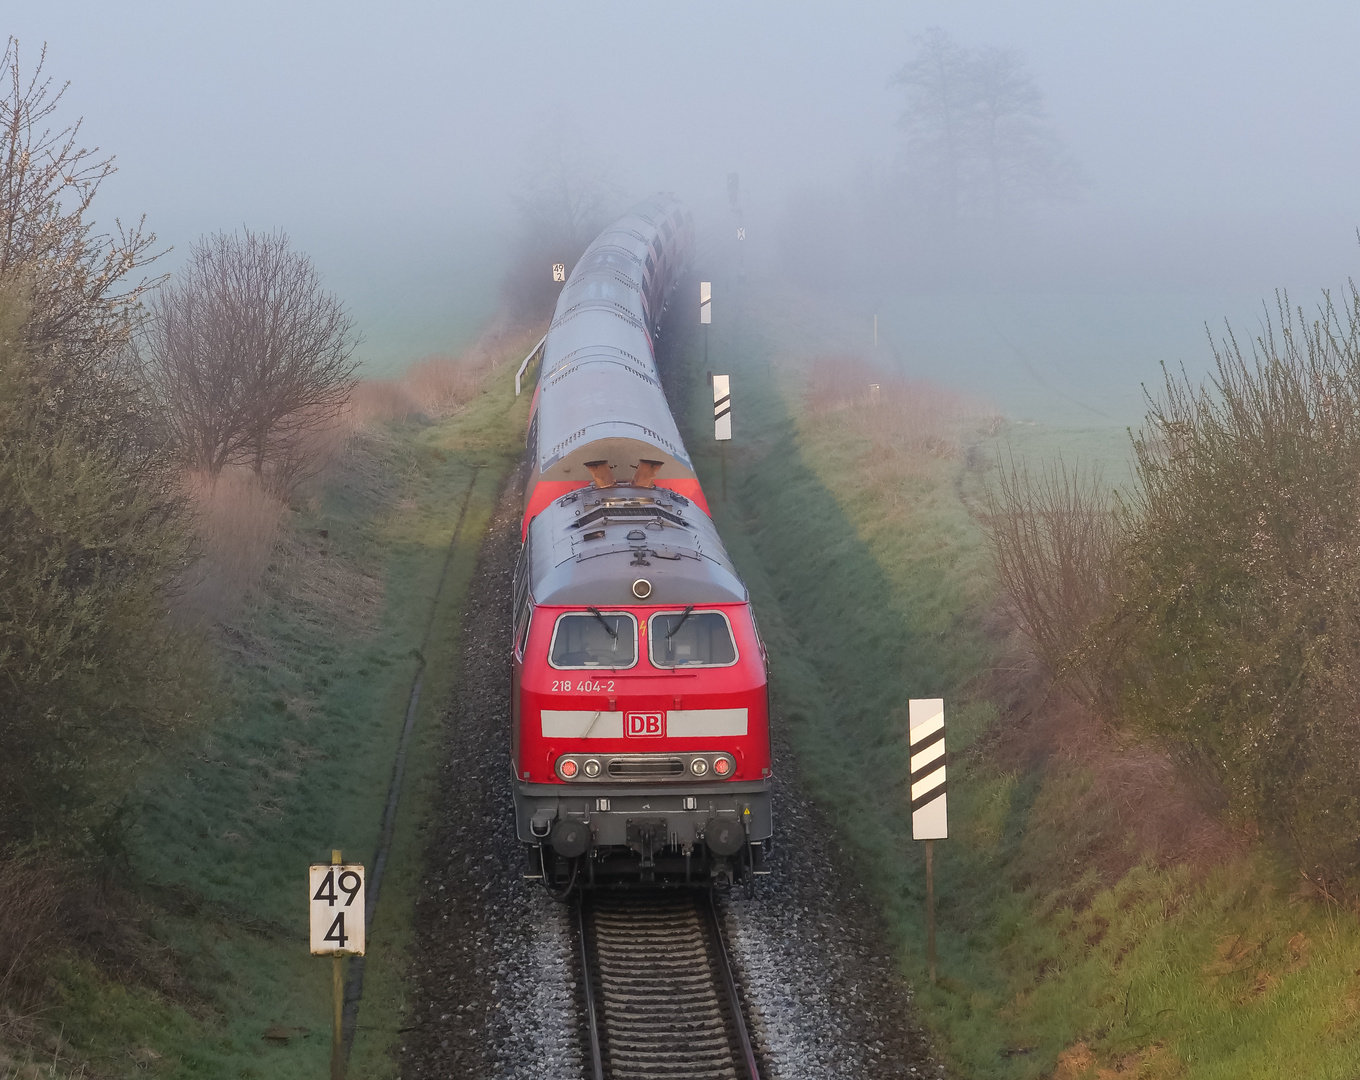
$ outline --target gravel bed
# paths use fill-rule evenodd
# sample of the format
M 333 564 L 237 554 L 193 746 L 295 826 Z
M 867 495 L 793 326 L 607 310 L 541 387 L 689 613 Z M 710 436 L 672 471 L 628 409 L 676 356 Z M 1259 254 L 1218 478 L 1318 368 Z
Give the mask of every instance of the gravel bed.
M 514 833 L 508 762 L 509 619 L 513 570 L 518 551 L 520 474 L 507 483 L 483 544 L 464 613 L 462 674 L 446 717 L 444 762 L 432 820 L 425 872 L 416 912 L 417 952 L 411 971 L 413 1011 L 402 1052 L 401 1076 L 445 1080 L 552 1080 L 583 1077 L 575 980 L 574 930 L 566 907 L 551 900 L 541 887 L 523 880 L 524 855 Z
M 574 929 L 569 909 L 551 900 L 537 883 L 524 880 L 522 851 L 514 836 L 508 761 L 509 617 L 511 582 L 518 545 L 519 476 L 507 483 L 482 549 L 464 615 L 463 673 L 447 713 L 443 768 L 429 831 L 426 870 L 416 909 L 417 950 L 410 974 L 413 1012 L 401 1051 L 402 1077 L 447 1080 L 572 1080 L 586 1076 Z M 753 1022 L 752 1029 L 769 1080 L 815 1080 L 854 1077 L 944 1077 L 913 1017 L 909 989 L 893 971 L 881 925 L 858 885 L 849 877 L 837 842 L 823 818 L 800 793 L 796 771 L 781 763 L 776 804 L 776 843 L 770 876 L 759 881 L 753 901 L 736 891 L 720 907 Z M 792 755 L 780 744 L 776 755 L 786 764 Z
M 728 944 L 752 1021 L 752 1032 L 769 1080 L 842 1080 L 846 1078 L 940 1078 L 948 1075 L 915 1021 L 910 988 L 894 970 L 885 927 L 845 863 L 843 848 L 822 816 L 802 792 L 787 748 L 776 734 L 775 846 L 768 877 L 758 879 L 752 900 L 740 888 L 733 890 L 721 907 Z

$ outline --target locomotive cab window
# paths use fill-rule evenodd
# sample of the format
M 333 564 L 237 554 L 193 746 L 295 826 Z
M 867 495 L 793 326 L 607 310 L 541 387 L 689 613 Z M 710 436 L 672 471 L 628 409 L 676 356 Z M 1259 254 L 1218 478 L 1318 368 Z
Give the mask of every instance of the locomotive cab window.
M 662 668 L 730 666 L 736 663 L 737 655 L 730 625 L 725 614 L 715 611 L 700 612 L 688 610 L 654 615 L 649 622 L 650 654 L 653 666 Z
M 632 614 L 616 612 L 592 611 L 562 614 L 557 621 L 550 650 L 550 664 L 556 668 L 630 668 L 636 663 L 636 622 Z

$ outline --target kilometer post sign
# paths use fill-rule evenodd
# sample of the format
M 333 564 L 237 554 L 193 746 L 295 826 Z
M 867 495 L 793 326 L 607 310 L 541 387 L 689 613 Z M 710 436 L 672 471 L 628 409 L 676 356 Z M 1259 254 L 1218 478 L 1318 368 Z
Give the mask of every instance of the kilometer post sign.
M 365 919 L 364 866 L 360 864 L 314 864 L 309 869 L 310 925 L 310 947 L 312 955 L 363 955 L 365 950 Z

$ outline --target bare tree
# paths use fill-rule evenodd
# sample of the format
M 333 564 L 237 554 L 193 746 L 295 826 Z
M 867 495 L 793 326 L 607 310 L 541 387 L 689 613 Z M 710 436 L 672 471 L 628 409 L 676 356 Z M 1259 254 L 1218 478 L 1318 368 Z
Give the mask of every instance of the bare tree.
M 348 400 L 355 383 L 357 341 L 352 320 L 339 299 L 322 289 L 319 274 L 307 256 L 292 250 L 285 234 L 218 234 L 197 242 L 181 275 L 152 298 L 143 352 L 156 392 L 183 456 L 196 467 L 215 475 L 227 464 L 248 464 L 257 475 L 287 489 L 308 469 L 311 437 L 331 423 Z
M 512 201 L 521 221 L 503 288 L 512 315 L 533 321 L 549 315 L 559 291 L 550 278 L 550 266 L 556 262 L 564 263 L 568 273 L 605 223 L 619 193 L 596 156 L 582 152 L 582 137 L 563 120 L 536 148 L 533 166 Z
M 119 374 L 141 300 L 161 279 L 138 278 L 135 272 L 154 259 L 155 235 L 144 231 L 144 218 L 129 230 L 116 220 L 113 233 L 98 233 L 87 216 L 101 183 L 115 172 L 114 159 L 79 145 L 80 121 L 56 130 L 49 125 L 66 89 L 44 75 L 45 46 L 30 74 L 23 74 L 18 40 L 10 37 L 0 58 L 0 280 L 22 275 L 27 289 L 29 315 L 24 332 L 30 347 L 61 350 L 63 364 L 52 370 L 63 384 L 54 388 L 55 400 L 81 398 L 93 385 L 107 386 L 110 375 Z
M 950 229 L 963 218 L 981 219 L 997 227 L 1037 202 L 1072 197 L 1082 184 L 1080 172 L 1045 116 L 1042 92 L 1017 50 L 994 48 L 970 50 L 958 45 L 938 27 L 926 32 L 917 53 L 892 80 L 906 92 L 906 107 L 898 122 L 906 136 L 904 155 L 907 173 L 918 194 Z
M 976 121 L 970 55 L 937 26 L 927 31 L 915 56 L 906 63 L 891 82 L 905 89 L 908 104 L 898 121 L 906 136 L 905 152 L 908 172 L 918 183 L 931 203 L 951 226 L 958 221 L 961 195 L 970 186 L 971 145 Z

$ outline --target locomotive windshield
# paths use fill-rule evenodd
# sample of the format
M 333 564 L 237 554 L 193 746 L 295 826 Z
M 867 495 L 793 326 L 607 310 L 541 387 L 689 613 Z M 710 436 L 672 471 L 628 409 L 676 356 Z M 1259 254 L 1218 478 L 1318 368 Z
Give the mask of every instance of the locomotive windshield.
M 564 614 L 557 620 L 550 652 L 550 664 L 557 668 L 628 668 L 636 663 L 636 622 L 631 614 L 592 611 Z
M 654 615 L 650 621 L 650 652 L 652 664 L 656 667 L 668 668 L 702 666 L 729 666 L 737 662 L 736 650 L 728 620 L 721 612 L 697 612 L 689 610 Z

